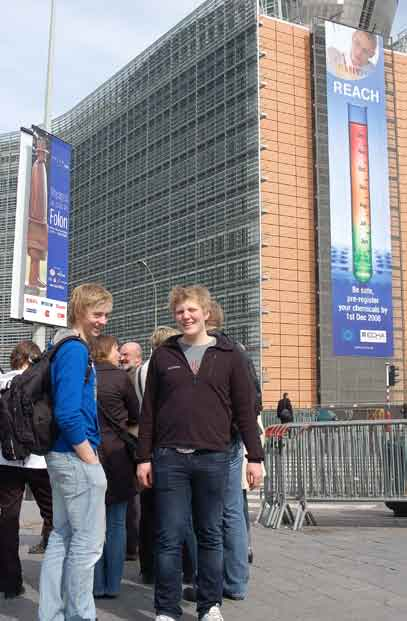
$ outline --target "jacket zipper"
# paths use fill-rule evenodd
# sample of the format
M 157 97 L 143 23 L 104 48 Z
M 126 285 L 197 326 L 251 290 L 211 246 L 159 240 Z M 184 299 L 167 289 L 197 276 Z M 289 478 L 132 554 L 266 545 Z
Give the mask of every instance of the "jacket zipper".
M 180 347 L 178 350 L 182 356 L 183 362 L 186 366 L 190 373 L 193 377 L 193 385 L 196 385 L 198 378 L 201 373 L 202 366 L 206 356 L 209 349 L 214 348 L 214 345 L 208 347 L 204 354 L 197 374 L 194 374 L 192 370 L 184 353 Z M 211 358 L 212 363 L 209 370 L 208 377 L 210 377 L 212 373 L 213 368 L 213 364 L 216 358 L 216 350 L 214 354 Z

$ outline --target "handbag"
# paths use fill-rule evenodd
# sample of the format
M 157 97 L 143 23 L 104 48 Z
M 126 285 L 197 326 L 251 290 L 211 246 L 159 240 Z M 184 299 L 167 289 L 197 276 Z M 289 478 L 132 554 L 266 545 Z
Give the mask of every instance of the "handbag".
M 102 414 L 118 437 L 125 445 L 128 454 L 130 459 L 133 463 L 137 463 L 138 457 L 138 441 L 137 437 L 125 429 L 123 429 L 119 423 L 109 414 L 98 401 L 98 408 Z

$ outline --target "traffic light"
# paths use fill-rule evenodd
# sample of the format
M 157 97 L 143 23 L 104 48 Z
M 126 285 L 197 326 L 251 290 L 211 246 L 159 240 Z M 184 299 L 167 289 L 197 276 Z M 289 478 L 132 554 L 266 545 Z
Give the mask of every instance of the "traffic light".
M 399 381 L 398 377 L 399 373 L 399 369 L 398 367 L 394 365 L 390 365 L 389 367 L 388 376 L 388 384 L 389 386 L 393 386 Z

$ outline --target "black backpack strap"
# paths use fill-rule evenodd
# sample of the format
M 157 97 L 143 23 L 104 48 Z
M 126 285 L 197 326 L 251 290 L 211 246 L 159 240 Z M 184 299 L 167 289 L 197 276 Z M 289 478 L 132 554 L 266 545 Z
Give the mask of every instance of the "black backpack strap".
M 124 443 L 132 445 L 134 447 L 137 442 L 137 438 L 119 424 L 106 410 L 101 404 L 99 400 L 97 402 L 98 410 L 103 416 L 106 420 L 113 431 L 115 432 L 119 439 L 123 441 Z
M 88 354 L 88 362 L 86 371 L 85 376 L 85 385 L 89 382 L 93 366 L 93 362 L 91 356 L 89 347 L 87 343 L 80 336 L 71 335 L 62 339 L 55 344 L 45 355 L 48 355 L 50 362 L 62 345 L 69 341 L 75 340 L 80 342 L 86 347 Z

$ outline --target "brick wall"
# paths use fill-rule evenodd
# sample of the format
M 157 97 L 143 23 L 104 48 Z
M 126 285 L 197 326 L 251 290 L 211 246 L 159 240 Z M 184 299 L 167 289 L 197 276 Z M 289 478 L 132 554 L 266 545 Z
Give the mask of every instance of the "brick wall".
M 316 375 L 317 342 L 316 325 L 315 243 L 312 118 L 310 50 L 310 34 L 306 29 L 261 16 L 259 35 L 260 58 L 261 168 L 261 191 L 262 209 L 261 226 L 262 248 L 262 285 L 263 307 L 262 321 L 264 400 L 266 407 L 273 407 L 283 391 L 287 391 L 296 407 L 307 407 L 316 403 L 317 394 Z

